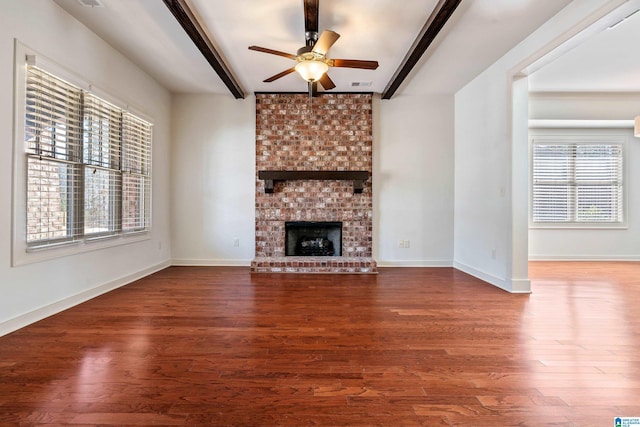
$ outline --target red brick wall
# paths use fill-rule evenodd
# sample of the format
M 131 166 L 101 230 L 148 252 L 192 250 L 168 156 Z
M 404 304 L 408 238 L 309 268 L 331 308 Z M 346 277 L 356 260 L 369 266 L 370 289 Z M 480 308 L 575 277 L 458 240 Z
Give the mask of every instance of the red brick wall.
M 304 94 L 256 94 L 256 170 L 363 170 L 372 171 L 372 94 L 327 94 L 323 94 L 311 100 Z M 290 181 L 277 183 L 272 194 L 264 194 L 264 182 L 256 177 L 256 257 L 284 257 L 284 221 L 343 221 L 343 257 L 372 257 L 372 202 L 371 179 L 367 181 L 361 194 L 353 194 L 352 181 Z

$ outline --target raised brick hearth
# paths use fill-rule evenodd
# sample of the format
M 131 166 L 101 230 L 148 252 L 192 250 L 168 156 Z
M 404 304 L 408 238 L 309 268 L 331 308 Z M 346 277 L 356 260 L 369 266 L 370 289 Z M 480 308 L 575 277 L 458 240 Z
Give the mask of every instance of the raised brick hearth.
M 372 201 L 371 178 L 364 182 L 361 193 L 354 192 L 354 182 L 347 180 L 286 180 L 273 182 L 273 193 L 265 193 L 265 181 L 258 177 L 259 171 L 367 171 L 371 177 L 372 163 L 372 94 L 328 94 L 324 93 L 310 100 L 306 94 L 256 94 L 256 256 L 251 265 L 251 272 L 376 273 L 377 268 L 372 256 Z M 342 221 L 342 256 L 318 257 L 285 256 L 285 221 Z
M 296 273 L 376 273 L 377 269 L 375 261 L 369 257 L 305 257 L 290 256 L 286 257 L 269 257 L 257 258 L 252 266 L 252 272 L 273 272 Z

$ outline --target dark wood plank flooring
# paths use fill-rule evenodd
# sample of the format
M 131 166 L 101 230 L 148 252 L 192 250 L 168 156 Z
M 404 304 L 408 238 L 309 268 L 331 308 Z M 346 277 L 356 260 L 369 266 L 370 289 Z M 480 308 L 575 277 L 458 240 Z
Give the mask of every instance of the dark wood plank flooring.
M 532 295 L 512 295 L 450 268 L 382 268 L 379 275 L 250 275 L 247 268 L 173 267 L 37 323 L 0 338 L 0 425 L 376 426 L 522 426 L 612 426 L 615 416 L 640 416 L 640 263 L 531 263 Z

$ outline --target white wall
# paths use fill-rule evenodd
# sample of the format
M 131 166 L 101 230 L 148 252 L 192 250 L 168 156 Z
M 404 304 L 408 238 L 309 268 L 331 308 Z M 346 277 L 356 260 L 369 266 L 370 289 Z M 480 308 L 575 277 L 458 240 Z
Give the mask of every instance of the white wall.
M 626 138 L 625 157 L 625 166 L 627 229 L 550 229 L 530 228 L 529 233 L 529 259 L 536 260 L 640 260 L 640 218 L 637 213 L 640 212 L 640 192 L 636 190 L 640 179 L 640 170 L 636 167 L 640 162 L 640 139 L 633 137 L 632 129 L 573 129 L 569 131 L 563 131 L 552 129 L 532 129 L 530 133 L 531 138 L 537 135 L 563 135 L 567 132 L 574 134 L 597 135 L 620 135 Z M 557 94 L 531 94 L 529 102 L 530 117 L 534 119 L 601 120 L 629 120 L 640 113 L 640 94 L 604 94 L 591 93 Z
M 172 240 L 172 254 L 174 265 L 249 265 L 255 253 L 255 96 L 239 101 L 228 95 L 194 95 L 184 94 L 174 96 L 172 121 L 173 125 L 172 168 L 172 217 L 173 221 Z M 234 246 L 234 239 L 238 239 L 239 246 Z
M 506 78 L 497 79 L 495 75 L 485 72 L 457 94 L 455 100 L 455 201 L 454 263 L 456 267 L 507 289 L 507 270 L 510 259 L 509 245 L 511 220 L 510 215 L 511 198 L 508 192 L 510 177 L 510 156 L 507 115 L 507 91 Z
M 373 185 L 374 197 L 374 257 L 380 266 L 452 266 L 453 255 L 453 96 L 441 94 L 423 95 L 395 95 L 392 100 L 381 100 L 375 97 L 374 110 Z M 409 248 L 398 248 L 398 240 L 410 240 Z
M 543 54 L 560 44 L 570 33 L 574 34 L 621 4 L 623 0 L 582 0 L 574 1 L 463 88 L 455 94 L 455 189 L 454 266 L 502 288 L 514 292 L 529 292 L 530 286 L 527 277 L 527 259 L 521 245 L 527 245 L 526 219 L 520 217 L 527 211 L 523 204 L 522 192 L 527 192 L 526 184 L 527 168 L 513 167 L 522 164 L 527 152 L 519 144 L 526 144 L 526 132 L 514 128 L 513 117 L 518 116 L 524 121 L 527 115 L 513 114 L 513 76 Z M 515 126 L 527 126 L 525 121 Z M 518 158 L 511 158 L 515 152 Z M 512 227 L 515 223 L 523 226 Z M 514 181 L 518 186 L 511 186 Z M 512 137 L 518 135 L 517 141 Z
M 0 2 L 0 94 L 0 143 L 6 155 L 0 156 L 0 285 L 0 335 L 11 331 L 167 265 L 170 257 L 169 176 L 169 146 L 170 94 L 161 86 L 51 1 L 21 0 Z M 12 207 L 12 153 L 14 142 L 13 132 L 14 38 L 58 64 L 65 64 L 66 68 L 111 95 L 133 106 L 154 122 L 153 157 L 152 233 L 150 239 L 136 243 L 12 267 L 11 263 Z

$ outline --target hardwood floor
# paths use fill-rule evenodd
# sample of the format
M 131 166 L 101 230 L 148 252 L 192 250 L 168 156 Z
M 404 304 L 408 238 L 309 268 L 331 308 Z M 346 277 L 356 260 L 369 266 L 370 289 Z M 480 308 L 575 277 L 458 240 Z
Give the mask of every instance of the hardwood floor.
M 0 425 L 55 425 L 376 426 L 543 426 L 612 426 L 615 416 L 640 416 L 640 263 L 531 263 L 532 295 L 512 295 L 450 268 L 382 268 L 379 275 L 307 275 L 249 274 L 246 268 L 172 267 L 0 339 Z

